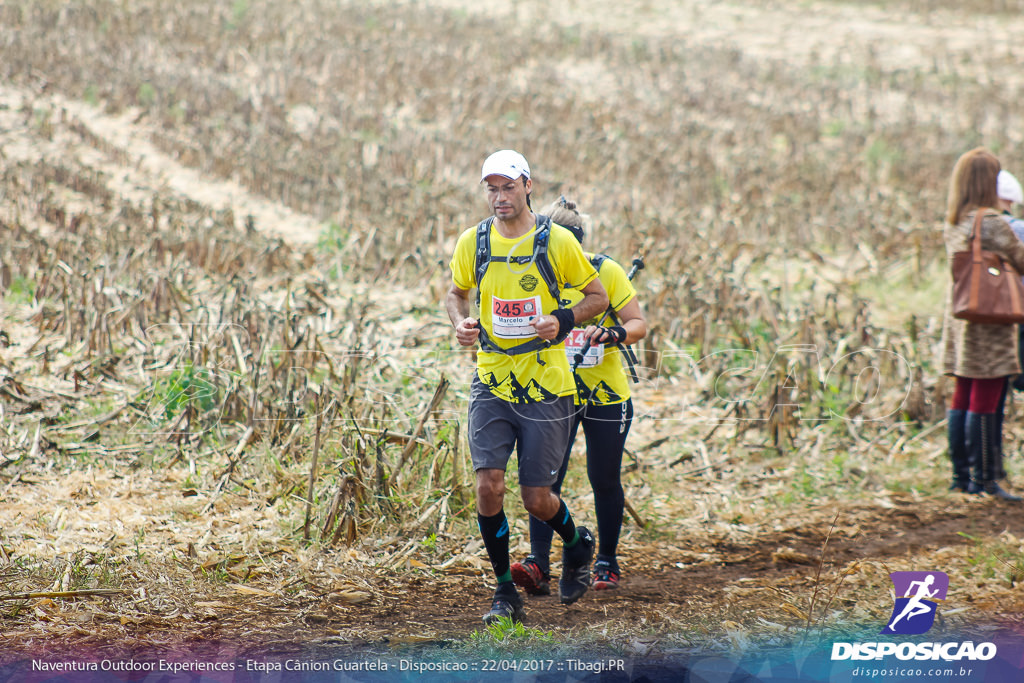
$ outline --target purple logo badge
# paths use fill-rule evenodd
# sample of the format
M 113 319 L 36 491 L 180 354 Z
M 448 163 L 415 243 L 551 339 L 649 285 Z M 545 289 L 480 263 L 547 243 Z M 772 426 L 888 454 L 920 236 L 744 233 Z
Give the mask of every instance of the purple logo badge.
M 927 572 L 908 571 L 889 573 L 894 586 L 896 598 L 892 614 L 887 625 L 880 633 L 909 635 L 922 634 L 928 631 L 933 625 L 936 613 L 937 602 L 945 600 L 948 591 L 949 581 L 948 575 L 943 572 L 935 571 Z

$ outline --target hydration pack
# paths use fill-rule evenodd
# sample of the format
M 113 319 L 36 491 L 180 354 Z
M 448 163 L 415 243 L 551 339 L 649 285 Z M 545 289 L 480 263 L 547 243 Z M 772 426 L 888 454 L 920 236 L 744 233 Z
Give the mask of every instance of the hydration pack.
M 493 262 L 511 263 L 518 265 L 536 264 L 539 273 L 549 292 L 559 308 L 563 308 L 567 302 L 562 300 L 561 291 L 548 254 L 548 248 L 552 223 L 548 216 L 537 214 L 533 249 L 531 255 L 519 256 L 492 256 L 490 246 L 490 234 L 494 216 L 489 217 L 478 224 L 476 236 L 475 271 L 477 287 L 476 302 L 479 310 L 481 284 L 489 266 Z M 509 348 L 500 347 L 491 340 L 485 331 L 481 326 L 479 340 L 481 350 L 509 355 L 516 355 L 538 351 L 551 346 L 553 342 L 535 338 Z

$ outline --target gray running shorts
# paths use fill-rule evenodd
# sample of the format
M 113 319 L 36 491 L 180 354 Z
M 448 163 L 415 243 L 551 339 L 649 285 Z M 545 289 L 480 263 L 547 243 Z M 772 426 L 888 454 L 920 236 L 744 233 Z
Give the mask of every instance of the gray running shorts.
M 506 470 L 514 446 L 519 456 L 519 486 L 550 486 L 554 484 L 568 445 L 569 433 L 575 408 L 572 396 L 560 397 L 552 401 L 532 403 L 511 403 L 492 394 L 474 372 L 469 405 L 469 444 L 474 470 L 489 468 Z

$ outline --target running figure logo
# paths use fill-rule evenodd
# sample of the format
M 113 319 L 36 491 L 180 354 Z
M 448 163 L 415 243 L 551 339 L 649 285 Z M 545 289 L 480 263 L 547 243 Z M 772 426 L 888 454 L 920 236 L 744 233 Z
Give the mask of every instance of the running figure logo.
M 893 611 L 888 624 L 880 633 L 885 634 L 895 634 L 912 635 L 925 633 L 932 627 L 936 613 L 937 602 L 945 599 L 948 591 L 949 579 L 947 574 L 938 571 L 926 572 L 907 571 L 890 573 L 890 577 L 893 583 L 896 597 Z

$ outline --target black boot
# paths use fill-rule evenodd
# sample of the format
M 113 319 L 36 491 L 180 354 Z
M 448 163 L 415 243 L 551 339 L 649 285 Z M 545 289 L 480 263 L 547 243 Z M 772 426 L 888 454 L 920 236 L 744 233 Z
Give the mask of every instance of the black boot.
M 1009 501 L 1021 501 L 1021 498 L 1003 490 L 995 480 L 995 431 L 997 424 L 997 418 L 995 414 L 981 414 L 968 412 L 966 416 L 966 430 L 968 451 L 972 460 L 973 476 L 973 482 L 985 493 Z
M 994 478 L 997 480 L 1004 480 L 1007 476 L 1004 465 L 1004 461 L 1002 433 L 1003 415 L 997 413 L 997 428 L 998 439 L 994 448 L 994 460 L 995 464 L 994 471 Z
M 995 461 L 994 479 L 1001 480 L 1005 478 L 1006 474 L 1003 463 L 1003 427 L 1005 411 L 1005 405 L 1008 393 L 1008 389 L 1009 383 L 1004 380 L 1002 391 L 996 413 L 996 418 L 994 446 L 994 463 Z
M 967 411 L 950 409 L 947 413 L 948 450 L 952 463 L 952 472 L 953 478 L 949 490 L 957 490 L 965 492 L 971 492 L 971 466 L 967 444 L 966 431 L 965 427 Z

